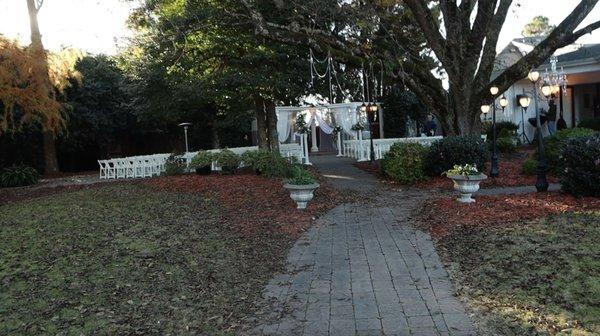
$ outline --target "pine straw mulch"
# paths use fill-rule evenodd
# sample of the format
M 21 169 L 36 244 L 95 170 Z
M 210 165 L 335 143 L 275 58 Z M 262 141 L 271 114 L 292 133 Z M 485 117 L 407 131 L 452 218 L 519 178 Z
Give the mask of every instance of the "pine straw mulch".
M 305 210 L 296 209 L 296 204 L 290 197 L 289 191 L 283 188 L 283 183 L 281 179 L 263 177 L 251 174 L 222 175 L 216 174 L 205 176 L 190 174 L 181 176 L 161 177 L 146 181 L 149 185 L 164 191 L 205 194 L 210 197 L 215 197 L 218 202 L 228 210 L 227 215 L 243 234 L 252 235 L 267 232 L 275 234 L 286 234 L 295 239 L 310 226 L 315 217 L 340 204 L 351 200 L 348 196 L 330 186 L 327 182 L 321 181 L 313 199 Z
M 577 198 L 562 192 L 549 192 L 545 193 L 534 193 L 511 195 L 485 196 L 478 196 L 476 203 L 465 204 L 456 201 L 455 197 L 447 197 L 428 200 L 418 214 L 421 219 L 421 225 L 436 238 L 440 239 L 466 228 L 481 227 L 487 227 L 509 223 L 546 217 L 550 215 L 579 211 L 600 210 L 600 198 L 592 197 Z

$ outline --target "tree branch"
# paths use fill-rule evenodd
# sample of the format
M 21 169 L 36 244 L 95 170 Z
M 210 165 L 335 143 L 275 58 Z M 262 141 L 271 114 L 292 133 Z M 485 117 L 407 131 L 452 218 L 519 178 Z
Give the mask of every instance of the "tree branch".
M 571 33 L 585 18 L 591 11 L 599 0 L 582 0 L 574 10 L 551 33 L 547 38 L 540 43 L 529 53 L 504 71 L 483 89 L 487 91 L 491 85 L 499 86 L 500 92 L 504 91 L 517 80 L 526 76 L 531 68 L 538 66 L 554 53 L 555 50 L 574 42 L 577 38 L 600 27 L 600 23 L 596 22 L 589 25 L 574 33 Z
M 447 56 L 446 42 L 441 34 L 437 25 L 437 19 L 433 17 L 432 12 L 422 0 L 405 0 L 405 4 L 409 7 L 414 17 L 418 24 L 424 32 L 424 34 L 430 46 L 436 55 L 436 56 L 442 63 L 449 64 L 449 60 Z

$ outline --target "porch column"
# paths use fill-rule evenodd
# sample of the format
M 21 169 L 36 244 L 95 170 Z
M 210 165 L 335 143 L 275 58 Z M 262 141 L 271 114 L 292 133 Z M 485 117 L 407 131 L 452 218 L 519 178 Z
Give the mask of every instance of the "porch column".
M 312 143 L 311 152 L 318 152 L 319 149 L 317 145 L 317 137 L 316 122 L 316 118 L 313 118 L 311 125 L 311 135 Z

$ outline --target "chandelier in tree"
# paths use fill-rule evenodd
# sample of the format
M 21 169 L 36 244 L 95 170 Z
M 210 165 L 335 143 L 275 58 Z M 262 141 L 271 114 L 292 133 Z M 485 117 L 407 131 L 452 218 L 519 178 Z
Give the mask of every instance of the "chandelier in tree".
M 555 96 L 558 95 L 562 88 L 563 94 L 567 95 L 567 88 L 568 82 L 567 77 L 564 71 L 563 67 L 561 67 L 560 73 L 557 69 L 558 58 L 553 55 L 550 59 L 551 69 L 550 73 L 547 68 L 542 77 L 542 89 L 547 88 L 546 90 L 551 90 L 551 93 L 546 96 L 548 96 L 551 94 Z M 546 92 L 543 93 L 546 95 Z

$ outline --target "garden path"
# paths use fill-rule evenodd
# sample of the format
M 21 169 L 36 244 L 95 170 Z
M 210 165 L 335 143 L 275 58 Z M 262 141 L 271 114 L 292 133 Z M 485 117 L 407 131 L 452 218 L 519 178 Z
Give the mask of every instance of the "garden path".
M 474 328 L 462 304 L 453 294 L 453 288 L 429 235 L 412 227 L 411 212 L 427 197 L 426 192 L 413 189 L 391 190 L 379 185 L 375 177 L 354 167 L 351 160 L 327 156 L 314 156 L 312 160 L 321 173 L 337 188 L 359 193 L 366 199 L 357 203 L 339 205 L 317 220 L 314 226 L 299 239 L 288 254 L 286 273 L 277 275 L 271 279 L 263 294 L 268 303 L 258 319 L 260 326 L 252 330 L 252 334 L 267 335 L 475 335 Z

